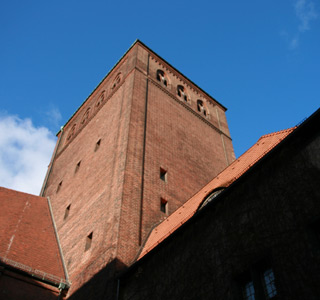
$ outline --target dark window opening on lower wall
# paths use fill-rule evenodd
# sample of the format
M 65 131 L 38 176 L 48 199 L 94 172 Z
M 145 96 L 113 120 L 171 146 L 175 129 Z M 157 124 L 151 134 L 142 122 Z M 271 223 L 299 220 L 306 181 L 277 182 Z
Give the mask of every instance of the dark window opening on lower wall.
M 237 281 L 239 286 L 240 299 L 247 300 L 260 300 L 277 299 L 278 292 L 277 290 L 275 277 L 274 272 L 270 265 L 263 264 L 259 264 L 252 267 L 246 272 L 239 276 Z
M 99 148 L 101 144 L 101 139 L 99 139 L 96 143 L 94 152 L 95 150 L 96 152 Z
M 64 219 L 65 221 L 68 217 L 70 212 L 71 204 L 69 204 L 66 209 L 65 212 Z
M 160 208 L 161 212 L 162 212 L 168 215 L 168 201 L 166 199 L 162 198 L 160 200 Z
M 160 179 L 165 182 L 167 182 L 167 171 L 164 169 L 160 167 Z
M 86 240 L 85 251 L 89 250 L 91 247 L 93 235 L 93 232 L 92 232 L 87 236 Z

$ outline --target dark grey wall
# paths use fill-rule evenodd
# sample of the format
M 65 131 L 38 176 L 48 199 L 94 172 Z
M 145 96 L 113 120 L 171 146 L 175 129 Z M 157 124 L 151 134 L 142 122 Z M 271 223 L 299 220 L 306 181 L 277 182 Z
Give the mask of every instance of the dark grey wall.
M 265 259 L 274 271 L 279 299 L 320 299 L 320 228 L 316 235 L 317 228 L 312 225 L 320 216 L 320 157 L 319 112 L 303 124 L 288 138 L 230 187 L 221 194 L 167 240 L 129 270 L 120 280 L 120 299 L 127 300 L 140 299 L 241 299 L 239 288 L 242 275 L 252 269 L 257 269 L 258 263 Z

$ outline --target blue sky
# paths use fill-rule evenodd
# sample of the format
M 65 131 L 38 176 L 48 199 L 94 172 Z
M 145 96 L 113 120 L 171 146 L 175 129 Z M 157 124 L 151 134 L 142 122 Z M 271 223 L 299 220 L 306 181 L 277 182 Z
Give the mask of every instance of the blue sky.
M 236 155 L 242 155 L 261 135 L 291 127 L 310 115 L 320 106 L 320 0 L 255 0 L 241 1 L 235 0 L 217 1 L 213 0 L 185 1 L 94 1 L 73 0 L 55 1 L 28 1 L 4 0 L 0 5 L 0 185 L 38 194 L 51 155 L 56 133 L 131 45 L 138 38 L 220 102 L 228 108 L 227 117 Z

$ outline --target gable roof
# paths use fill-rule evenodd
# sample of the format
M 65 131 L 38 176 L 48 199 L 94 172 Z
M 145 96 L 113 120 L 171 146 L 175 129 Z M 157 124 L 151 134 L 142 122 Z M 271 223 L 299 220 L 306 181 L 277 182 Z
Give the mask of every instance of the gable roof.
M 0 203 L 1 207 L 0 214 L 0 262 L 6 265 L 14 268 L 33 276 L 47 280 L 56 284 L 67 283 L 54 226 L 51 215 L 49 204 L 46 198 L 20 192 L 13 190 L 0 187 Z
M 246 172 L 258 161 L 292 132 L 296 128 L 291 128 L 289 129 L 262 136 L 254 145 L 219 174 L 210 182 L 178 209 L 161 223 L 152 230 L 143 247 L 138 258 L 138 260 L 153 249 L 193 216 L 201 205 L 206 197 L 213 191 L 219 188 L 226 188 Z

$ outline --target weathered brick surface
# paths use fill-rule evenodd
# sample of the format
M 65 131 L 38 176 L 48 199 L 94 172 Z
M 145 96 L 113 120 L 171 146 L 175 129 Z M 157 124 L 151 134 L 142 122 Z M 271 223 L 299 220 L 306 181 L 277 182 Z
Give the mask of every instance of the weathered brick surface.
M 44 194 L 50 197 L 65 259 L 72 283 L 70 295 L 115 258 L 127 265 L 131 263 L 152 226 L 162 220 L 165 216 L 160 210 L 160 197 L 165 197 L 168 201 L 169 214 L 175 210 L 215 175 L 227 166 L 234 158 L 231 141 L 224 116 L 225 108 L 138 42 L 128 52 L 67 123 L 54 159 Z M 161 85 L 156 76 L 157 69 L 164 69 L 171 83 L 166 87 Z M 184 84 L 189 100 L 186 104 L 176 95 L 177 84 Z M 196 102 L 198 98 L 203 100 L 209 113 L 205 116 L 198 112 Z M 168 171 L 168 182 L 162 182 L 159 178 L 160 166 Z M 87 236 L 93 231 L 91 248 L 85 251 Z M 70 204 L 69 215 L 65 219 L 65 211 Z M 96 142 L 101 139 L 101 144 L 95 152 Z M 79 161 L 81 166 L 75 171 Z M 62 185 L 57 192 L 60 181 Z

